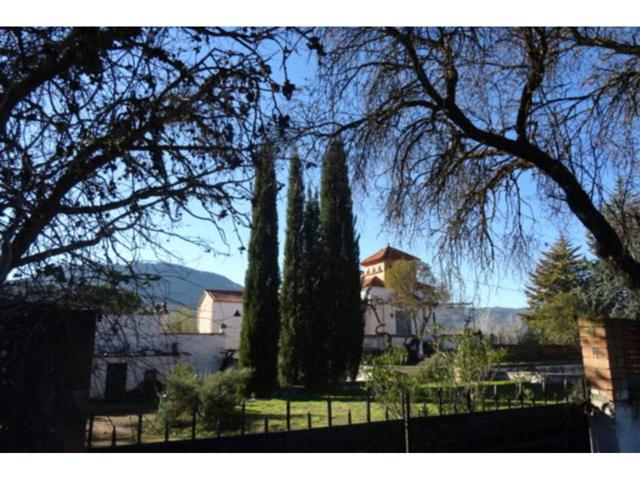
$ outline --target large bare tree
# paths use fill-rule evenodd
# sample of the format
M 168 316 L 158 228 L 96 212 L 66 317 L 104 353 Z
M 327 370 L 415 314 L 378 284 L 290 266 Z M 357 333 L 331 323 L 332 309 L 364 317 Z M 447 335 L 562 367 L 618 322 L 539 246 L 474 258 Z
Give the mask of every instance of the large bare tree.
M 13 270 L 34 270 L 61 259 L 104 262 L 110 257 L 128 257 L 143 244 L 161 247 L 166 236 L 187 237 L 171 226 L 185 216 L 207 221 L 224 237 L 222 218 L 243 219 L 237 205 L 250 194 L 246 184 L 252 175 L 252 154 L 265 138 L 285 128 L 288 118 L 278 109 L 278 97 L 290 98 L 294 87 L 276 68 L 287 58 L 273 28 L 209 28 L 187 29 L 163 28 L 13 28 L 0 30 L 0 282 L 4 283 Z
M 377 168 L 387 174 L 387 219 L 395 225 L 439 242 L 440 252 L 455 262 L 463 252 L 484 267 L 494 265 L 498 257 L 515 261 L 528 258 L 539 232 L 540 204 L 548 208 L 547 213 L 571 212 L 594 238 L 598 255 L 612 264 L 634 291 L 640 290 L 640 263 L 603 214 L 602 204 L 611 194 L 613 176 L 622 176 L 631 190 L 638 185 L 637 141 L 640 85 L 640 29 L 512 28 L 356 28 L 319 31 L 320 84 L 317 92 L 325 101 L 313 103 L 313 109 L 302 128 L 329 135 L 339 132 L 349 145 L 358 175 L 365 177 Z M 536 206 L 528 203 L 529 185 L 535 185 Z

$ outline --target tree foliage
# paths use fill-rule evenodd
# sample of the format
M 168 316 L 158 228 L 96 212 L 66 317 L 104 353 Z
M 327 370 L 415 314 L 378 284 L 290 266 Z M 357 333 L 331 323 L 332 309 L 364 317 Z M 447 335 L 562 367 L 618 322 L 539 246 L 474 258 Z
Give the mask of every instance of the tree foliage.
M 187 216 L 212 223 L 224 239 L 224 218 L 243 223 L 246 214 L 238 209 L 239 201 L 250 197 L 247 184 L 252 172 L 251 155 L 270 133 L 286 129 L 287 119 L 278 108 L 278 97 L 291 98 L 294 87 L 286 78 L 282 85 L 273 79 L 269 60 L 280 51 L 276 30 L 256 28 L 26 28 L 0 29 L 0 239 L 0 284 L 4 283 L 10 273 L 20 269 L 30 273 L 51 262 L 70 261 L 98 268 L 110 259 L 123 262 L 144 245 L 164 253 L 163 239 L 180 238 L 211 249 L 210 242 L 185 236 L 171 226 Z
M 408 313 L 412 323 L 413 336 L 419 348 L 418 356 L 422 358 L 422 342 L 430 320 L 436 307 L 449 299 L 449 294 L 445 285 L 437 281 L 429 265 L 423 262 L 412 260 L 396 260 L 391 267 L 385 274 L 385 284 L 391 290 L 390 303 L 397 308 Z
M 294 384 L 299 380 L 303 341 L 305 335 L 304 326 L 305 321 L 303 317 L 304 311 L 303 301 L 304 275 L 305 271 L 303 267 L 305 251 L 304 246 L 304 187 L 302 175 L 302 163 L 297 153 L 294 153 L 291 159 L 288 190 L 286 234 L 284 252 L 283 283 L 281 297 L 281 324 L 279 354 L 280 385 L 287 385 Z
M 361 359 L 364 330 L 364 319 L 360 294 L 359 250 L 352 207 L 351 191 L 348 176 L 346 155 L 342 142 L 334 139 L 329 144 L 323 159 L 320 196 L 321 284 L 322 310 L 327 322 L 327 338 L 326 343 L 328 351 L 327 379 L 329 383 L 336 383 L 344 380 L 348 375 L 355 379 Z
M 549 250 L 544 252 L 535 269 L 530 276 L 530 284 L 525 289 L 530 311 L 526 314 L 522 315 L 526 322 L 539 336 L 542 343 L 567 344 L 578 345 L 578 329 L 576 319 L 581 310 L 580 292 L 587 282 L 588 270 L 587 262 L 577 254 L 579 248 L 572 245 L 561 235 Z
M 640 94 L 637 29 L 589 28 L 325 28 L 319 33 L 322 50 L 318 98 L 307 124 L 317 134 L 330 135 L 338 131 L 349 147 L 358 177 L 370 184 L 373 171 L 386 174 L 387 222 L 439 245 L 439 257 L 458 267 L 462 259 L 472 259 L 481 267 L 490 268 L 498 257 L 518 266 L 528 263 L 536 245 L 536 218 L 543 207 L 553 214 L 570 211 L 594 237 L 597 255 L 613 264 L 631 290 L 640 290 L 640 266 L 600 207 L 607 194 L 607 178 L 618 174 L 638 184 L 636 141 Z M 535 185 L 536 204 L 531 202 L 529 185 Z
M 313 389 L 319 389 L 326 385 L 326 368 L 328 360 L 327 335 L 327 320 L 323 313 L 321 294 L 321 275 L 322 269 L 320 235 L 320 206 L 317 192 L 308 191 L 304 211 L 303 234 L 303 250 L 302 273 L 303 286 L 301 295 L 302 309 L 301 317 L 304 323 L 301 327 L 302 335 L 300 365 L 302 380 L 307 387 Z
M 248 251 L 248 263 L 243 294 L 243 317 L 239 355 L 240 366 L 252 370 L 252 375 L 248 386 L 252 392 L 261 395 L 269 393 L 278 386 L 278 345 L 280 325 L 279 295 L 280 277 L 278 263 L 278 234 L 276 202 L 278 187 L 275 175 L 274 157 L 275 153 L 274 146 L 263 147 L 256 157 L 256 174 L 253 197 L 251 233 Z

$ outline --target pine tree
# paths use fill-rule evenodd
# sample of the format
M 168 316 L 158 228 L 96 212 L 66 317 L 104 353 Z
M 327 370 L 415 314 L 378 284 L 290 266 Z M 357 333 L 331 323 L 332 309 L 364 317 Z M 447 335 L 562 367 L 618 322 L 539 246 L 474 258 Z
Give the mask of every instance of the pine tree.
M 582 285 L 585 267 L 585 262 L 576 254 L 580 247 L 574 247 L 561 235 L 550 250 L 542 253 L 542 258 L 538 263 L 534 271 L 530 276 L 530 285 L 524 289 L 528 300 L 529 308 L 535 310 L 550 300 L 559 293 L 571 291 L 578 288 Z
M 574 247 L 561 235 L 549 251 L 544 252 L 534 271 L 530 276 L 530 285 L 525 288 L 525 293 L 528 299 L 530 311 L 523 316 L 526 322 L 538 335 L 544 343 L 570 344 L 577 345 L 578 335 L 576 320 L 579 307 L 579 291 L 584 286 L 587 265 L 584 259 L 577 255 L 578 247 Z
M 302 291 L 304 278 L 302 270 L 304 241 L 303 221 L 304 209 L 304 187 L 303 183 L 301 161 L 296 152 L 291 159 L 288 190 L 287 225 L 284 252 L 283 283 L 281 298 L 281 323 L 279 357 L 280 385 L 289 385 L 298 383 L 300 372 L 301 343 L 305 334 L 303 327 Z
M 303 252 L 302 271 L 303 283 L 301 299 L 302 303 L 301 350 L 300 367 L 303 384 L 313 390 L 323 389 L 328 380 L 328 345 L 326 316 L 322 314 L 322 307 L 320 287 L 322 267 L 320 259 L 321 251 L 320 237 L 319 202 L 317 193 L 308 192 L 304 212 L 303 237 Z
M 359 260 L 358 240 L 354 231 L 354 217 L 352 211 L 351 191 L 349 185 L 345 151 L 341 141 L 333 140 L 323 158 L 321 185 L 320 224 L 321 238 L 322 278 L 321 282 L 323 313 L 326 317 L 327 326 L 328 360 L 328 383 L 336 383 L 344 380 L 348 374 L 354 375 L 358 368 L 362 351 L 363 327 L 362 303 L 360 295 Z
M 252 217 L 251 232 L 248 251 L 248 261 L 243 298 L 244 309 L 239 356 L 240 366 L 252 369 L 252 374 L 248 386 L 251 391 L 259 395 L 267 394 L 277 387 L 277 371 L 279 328 L 279 307 L 278 292 L 280 280 L 278 265 L 278 236 L 276 203 L 277 191 L 274 160 L 275 151 L 273 146 L 266 146 L 257 155 L 255 164 L 256 174 L 252 203 Z

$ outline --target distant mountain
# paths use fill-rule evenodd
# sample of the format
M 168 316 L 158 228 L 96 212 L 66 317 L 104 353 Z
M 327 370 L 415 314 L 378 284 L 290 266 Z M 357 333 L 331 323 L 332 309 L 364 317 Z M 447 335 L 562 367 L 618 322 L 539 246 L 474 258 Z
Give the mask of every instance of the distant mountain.
M 219 274 L 194 269 L 179 265 L 162 262 L 134 262 L 132 268 L 137 274 L 158 276 L 160 280 L 149 282 L 147 285 L 135 288 L 146 303 L 158 304 L 164 301 L 171 307 L 185 306 L 196 308 L 204 289 L 212 289 L 235 290 L 242 289 L 242 286 Z
M 524 313 L 528 310 L 524 308 L 517 309 L 513 308 L 499 307 L 477 308 L 472 310 L 467 308 L 457 307 L 448 307 L 446 308 L 437 308 L 436 313 L 437 321 L 444 326 L 446 331 L 450 332 L 457 331 L 463 328 L 467 321 L 473 328 L 482 330 L 486 334 L 493 334 L 512 339 L 525 327 L 519 314 Z
M 522 308 L 518 309 L 501 307 L 486 308 L 476 309 L 475 320 L 475 327 L 486 333 L 501 334 L 507 336 L 514 336 L 520 331 L 526 327 L 519 315 L 527 312 L 527 308 Z

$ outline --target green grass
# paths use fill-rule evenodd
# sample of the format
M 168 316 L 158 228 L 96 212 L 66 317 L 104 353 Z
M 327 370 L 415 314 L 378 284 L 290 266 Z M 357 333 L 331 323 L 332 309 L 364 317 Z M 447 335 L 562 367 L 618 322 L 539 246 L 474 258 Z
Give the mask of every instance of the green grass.
M 331 425 L 348 425 L 350 411 L 352 424 L 367 422 L 366 390 L 360 385 L 344 385 L 329 394 L 314 394 L 300 388 L 283 389 L 268 398 L 249 399 L 245 401 L 245 434 L 262 433 L 265 428 L 265 418 L 267 418 L 269 432 L 286 431 L 287 401 L 290 401 L 290 421 L 292 430 L 309 429 L 308 418 L 310 414 L 313 428 L 327 427 L 329 423 L 327 399 L 331 399 Z M 164 428 L 156 418 L 154 405 L 126 404 L 110 405 L 103 402 L 96 405 L 95 412 L 101 416 L 95 427 L 93 445 L 109 445 L 112 425 L 117 425 L 118 443 L 131 443 L 136 441 L 137 429 L 137 414 L 144 411 L 142 442 L 164 441 Z M 543 404 L 544 398 L 541 384 L 526 384 L 526 392 L 523 402 L 514 397 L 519 386 L 513 381 L 494 381 L 485 383 L 485 409 L 489 411 L 497 409 L 493 392 L 497 391 L 499 398 L 498 409 L 507 409 L 511 398 L 511 408 Z M 431 416 L 440 414 L 440 408 L 437 395 L 437 386 L 425 385 L 411 403 L 412 416 L 422 416 L 424 411 Z M 238 405 L 233 418 L 227 419 L 221 430 L 221 436 L 240 435 L 241 409 Z M 170 440 L 191 438 L 190 420 L 186 419 L 182 424 L 171 426 Z M 563 385 L 549 384 L 546 388 L 547 403 L 564 402 Z M 371 422 L 386 420 L 385 407 L 377 402 L 371 401 Z M 462 413 L 466 408 L 466 402 L 462 397 L 456 407 L 445 402 L 442 406 L 442 414 Z M 214 428 L 205 428 L 201 421 L 197 423 L 197 438 L 215 437 L 219 432 Z M 473 410 L 482 411 L 482 403 L 478 398 Z

